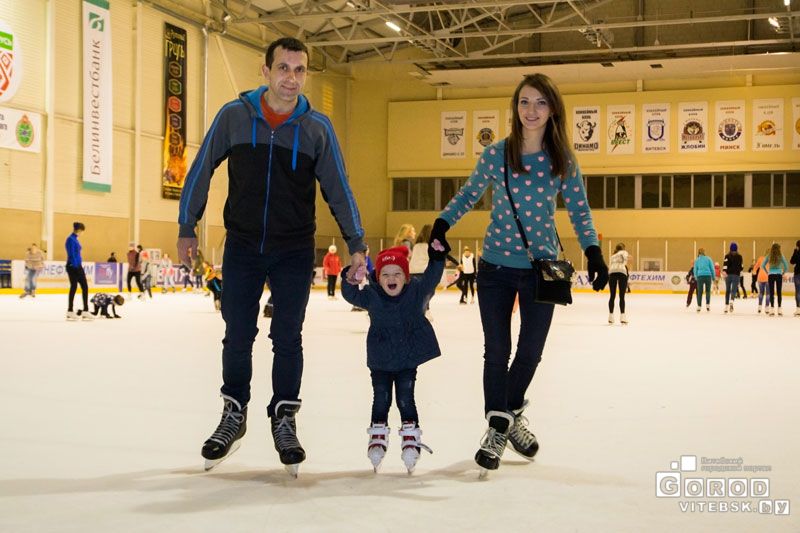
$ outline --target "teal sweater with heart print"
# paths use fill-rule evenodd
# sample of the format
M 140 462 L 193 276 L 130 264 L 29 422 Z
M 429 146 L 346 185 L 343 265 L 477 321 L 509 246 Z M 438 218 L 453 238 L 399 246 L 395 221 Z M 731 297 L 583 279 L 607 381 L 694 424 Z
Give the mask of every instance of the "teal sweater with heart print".
M 558 255 L 555 221 L 556 200 L 558 193 L 562 195 L 569 217 L 582 249 L 599 243 L 592 219 L 580 170 L 576 162 L 571 162 L 565 180 L 552 175 L 549 157 L 545 152 L 523 155 L 522 162 L 527 172 L 523 174 L 509 172 L 509 187 L 534 257 L 553 259 Z M 505 139 L 485 149 L 470 177 L 447 205 L 440 215 L 451 227 L 478 202 L 488 189 L 492 191 L 492 208 L 490 222 L 484 237 L 482 258 L 490 263 L 515 268 L 531 268 L 516 224 L 514 220 L 509 199 L 504 185 L 504 161 Z

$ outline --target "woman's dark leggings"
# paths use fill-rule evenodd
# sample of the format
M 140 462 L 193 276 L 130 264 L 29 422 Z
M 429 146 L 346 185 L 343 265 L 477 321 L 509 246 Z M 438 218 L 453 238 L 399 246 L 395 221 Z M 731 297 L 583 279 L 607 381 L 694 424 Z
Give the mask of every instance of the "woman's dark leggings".
M 88 311 L 88 286 L 85 273 L 82 267 L 66 266 L 70 284 L 68 300 L 68 311 L 72 312 L 74 297 L 76 293 L 78 284 L 81 288 L 83 305 L 83 311 Z
M 768 282 L 770 290 L 769 295 L 769 305 L 773 308 L 775 305 L 775 295 L 777 295 L 777 299 L 778 307 L 782 306 L 782 274 L 769 274 L 768 278 Z
M 621 313 L 625 313 L 625 296 L 627 287 L 628 277 L 624 274 L 615 272 L 610 275 L 609 280 L 610 296 L 608 305 L 609 309 L 609 313 L 613 313 L 617 287 L 619 284 L 619 307 Z
M 336 275 L 328 275 L 327 278 L 327 295 L 330 296 L 335 296 L 336 285 L 337 277 Z

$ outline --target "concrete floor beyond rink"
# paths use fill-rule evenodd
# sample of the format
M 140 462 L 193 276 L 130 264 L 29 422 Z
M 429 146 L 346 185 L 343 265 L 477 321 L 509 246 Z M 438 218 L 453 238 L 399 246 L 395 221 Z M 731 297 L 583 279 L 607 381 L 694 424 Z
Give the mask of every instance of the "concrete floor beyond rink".
M 686 309 L 683 295 L 627 295 L 629 326 L 607 325 L 607 294 L 576 293 L 574 305 L 557 309 L 542 362 L 528 395 L 533 406 L 526 413 L 542 447 L 533 464 L 508 451 L 500 469 L 481 482 L 473 458 L 484 430 L 481 381 L 483 341 L 477 305 L 459 306 L 456 292 L 437 293 L 431 306 L 443 356 L 420 367 L 416 392 L 424 440 L 435 452 L 423 455 L 414 475 L 407 475 L 400 458 L 397 411 L 392 408 L 390 448 L 381 472 L 375 475 L 365 454 L 372 392 L 364 357 L 368 315 L 352 312 L 344 300 L 329 301 L 322 290 L 311 293 L 304 333 L 305 367 L 298 427 L 308 457 L 295 481 L 280 466 L 268 430 L 265 407 L 271 393 L 268 319 L 260 317 L 248 427 L 239 452 L 206 474 L 199 449 L 219 421 L 220 351 L 224 325 L 210 299 L 194 293 L 157 294 L 152 302 L 130 301 L 119 310 L 124 319 L 65 322 L 66 295 L 40 295 L 34 300 L 0 295 L 0 420 L 0 531 L 7 532 L 429 531 L 658 532 L 787 532 L 800 530 L 800 386 L 800 317 L 793 317 L 794 297 L 784 298 L 784 317 L 759 316 L 754 299 L 738 301 L 733 315 L 722 314 L 722 296 L 713 296 L 711 313 Z M 725 495 L 690 495 L 710 479 L 721 481 Z M 748 490 L 743 496 L 726 491 L 741 489 L 742 478 Z M 695 456 L 697 471 L 680 471 L 689 466 Z M 671 482 L 696 478 L 685 487 Z M 730 468 L 725 471 L 702 470 L 710 466 Z

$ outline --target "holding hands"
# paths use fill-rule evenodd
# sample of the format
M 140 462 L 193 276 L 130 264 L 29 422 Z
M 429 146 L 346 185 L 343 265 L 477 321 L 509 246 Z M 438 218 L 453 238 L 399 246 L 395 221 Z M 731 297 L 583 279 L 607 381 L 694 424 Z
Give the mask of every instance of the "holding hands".
M 591 283 L 594 291 L 600 291 L 607 285 L 609 278 L 608 268 L 603 258 L 601 249 L 597 245 L 593 245 L 586 248 L 585 252 L 588 262 L 588 278 Z

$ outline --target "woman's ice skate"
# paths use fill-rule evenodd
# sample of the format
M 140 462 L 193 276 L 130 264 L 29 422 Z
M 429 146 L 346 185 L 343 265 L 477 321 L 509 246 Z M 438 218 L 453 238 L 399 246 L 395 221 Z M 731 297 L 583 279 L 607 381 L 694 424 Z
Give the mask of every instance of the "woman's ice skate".
M 388 447 L 388 437 L 390 429 L 385 423 L 372 423 L 367 432 L 370 437 L 368 444 L 368 456 L 373 466 L 374 472 L 378 472 Z
M 490 470 L 495 470 L 499 468 L 500 460 L 507 444 L 509 432 L 514 423 L 514 419 L 511 414 L 499 411 L 489 411 L 486 416 L 489 426 L 483 438 L 480 448 L 475 456 L 475 460 L 480 468 L 479 478 L 484 479 Z
M 433 453 L 430 447 L 421 442 L 420 438 L 422 433 L 420 429 L 415 422 L 403 422 L 401 429 L 398 432 L 402 440 L 402 448 L 401 457 L 408 471 L 409 475 L 413 473 L 417 462 L 420 456 L 420 448 L 424 449 L 430 453 Z
M 527 460 L 532 461 L 539 449 L 539 444 L 534 434 L 527 429 L 528 421 L 526 417 L 522 414 L 529 404 L 528 400 L 525 400 L 520 408 L 516 410 L 512 410 L 514 417 L 514 421 L 509 430 L 508 442 L 514 451 Z

